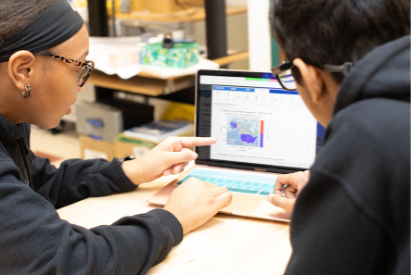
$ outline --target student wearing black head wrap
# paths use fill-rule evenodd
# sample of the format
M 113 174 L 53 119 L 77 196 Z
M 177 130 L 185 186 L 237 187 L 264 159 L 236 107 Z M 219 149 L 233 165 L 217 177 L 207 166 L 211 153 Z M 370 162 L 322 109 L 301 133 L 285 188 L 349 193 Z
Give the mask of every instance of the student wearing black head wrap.
M 88 230 L 59 219 L 55 209 L 68 205 L 91 196 L 101 196 L 133 190 L 138 184 L 151 181 L 163 175 L 175 174 L 181 171 L 187 162 L 198 157 L 187 147 L 213 144 L 215 140 L 211 138 L 170 138 L 163 142 L 143 157 L 134 160 L 122 162 L 116 159 L 110 162 L 103 160 L 67 160 L 57 169 L 46 159 L 35 156 L 29 147 L 30 123 L 46 128 L 54 128 L 64 115 L 71 112 L 70 108 L 93 69 L 93 63 L 85 60 L 89 48 L 87 31 L 79 14 L 73 10 L 66 0 L 46 1 L 23 0 L 15 1 L 0 0 L 0 195 L 0 274 L 145 274 L 149 268 L 163 260 L 174 245 L 178 244 L 185 234 L 202 225 L 220 209 L 230 203 L 231 195 L 225 188 L 220 188 L 208 183 L 199 183 L 195 180 L 188 181 L 176 189 L 163 210 L 154 210 L 147 213 L 121 219 L 109 226 L 102 226 Z M 12 30 L 9 26 L 15 26 L 16 30 Z

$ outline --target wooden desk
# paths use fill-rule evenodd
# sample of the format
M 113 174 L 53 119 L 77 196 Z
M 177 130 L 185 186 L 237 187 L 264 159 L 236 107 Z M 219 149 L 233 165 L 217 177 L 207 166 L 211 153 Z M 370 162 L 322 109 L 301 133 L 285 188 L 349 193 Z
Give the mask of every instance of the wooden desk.
M 154 96 L 166 95 L 177 91 L 191 87 L 195 85 L 195 75 L 190 75 L 181 77 L 166 79 L 160 79 L 145 73 L 140 73 L 136 76 L 126 80 L 122 79 L 116 75 L 107 75 L 101 71 L 95 70 L 87 82 L 96 86 L 116 90 L 141 94 L 141 95 Z M 249 58 L 249 52 L 240 52 L 214 60 L 217 63 L 221 66 L 227 65 L 237 61 Z
M 149 270 L 148 274 L 248 274 L 252 275 L 267 274 L 283 274 L 291 253 L 291 249 L 289 241 L 289 225 L 285 223 L 272 222 L 268 221 L 243 218 L 218 214 L 199 229 L 186 235 L 181 243 L 174 247 L 166 259 L 161 263 Z M 58 210 L 60 217 L 72 223 L 88 228 L 111 223 L 124 216 L 129 216 L 146 212 L 154 208 L 147 203 L 147 199 L 174 178 L 170 176 L 147 184 L 142 184 L 136 191 L 97 198 L 90 198 Z

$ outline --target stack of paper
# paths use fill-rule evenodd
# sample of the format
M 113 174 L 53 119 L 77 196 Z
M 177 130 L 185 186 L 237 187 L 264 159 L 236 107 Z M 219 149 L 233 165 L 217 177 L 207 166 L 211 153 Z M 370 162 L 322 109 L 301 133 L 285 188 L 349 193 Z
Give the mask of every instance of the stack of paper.
M 146 73 L 158 78 L 165 79 L 178 77 L 196 74 L 199 69 L 218 69 L 219 65 L 213 61 L 199 57 L 199 64 L 184 69 L 172 68 L 161 68 L 161 67 L 136 64 L 118 67 L 110 66 L 110 61 L 109 56 L 114 53 L 128 52 L 132 52 L 139 48 L 141 44 L 140 37 L 112 37 L 108 38 L 104 37 L 90 37 L 90 53 L 87 58 L 95 62 L 95 68 L 98 70 L 103 72 L 108 75 L 112 75 L 116 74 L 123 79 L 128 79 L 142 72 Z
M 161 121 L 154 121 L 150 123 L 124 131 L 123 136 L 130 139 L 136 139 L 153 143 L 159 143 L 165 139 L 170 136 L 179 136 L 187 134 L 193 131 L 193 123 L 188 123 L 172 121 Z

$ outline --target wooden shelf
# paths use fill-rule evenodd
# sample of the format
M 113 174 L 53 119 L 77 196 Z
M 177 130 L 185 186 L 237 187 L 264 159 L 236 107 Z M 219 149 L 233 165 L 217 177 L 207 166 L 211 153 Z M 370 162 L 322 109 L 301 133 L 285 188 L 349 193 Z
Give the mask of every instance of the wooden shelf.
M 105 73 L 95 70 L 89 79 L 90 83 L 96 86 L 107 88 L 115 90 L 123 91 L 141 94 L 151 96 L 157 96 L 169 94 L 189 87 L 194 85 L 194 76 L 192 75 L 179 78 L 166 80 L 136 76 L 126 80 L 122 79 L 116 75 L 106 75 Z
M 155 14 L 156 13 L 151 14 L 146 11 L 127 13 L 129 14 L 121 13 L 116 13 L 116 19 L 125 20 L 143 20 L 152 21 L 175 22 L 175 23 L 182 22 L 190 22 L 201 21 L 205 20 L 205 10 L 203 6 L 198 8 L 193 8 L 186 11 L 182 11 L 174 13 L 168 14 L 159 14 L 161 13 Z M 228 16 L 245 13 L 247 12 L 247 7 L 232 6 L 228 6 L 226 10 L 227 17 Z
M 220 67 L 221 66 L 222 66 L 230 64 L 241 60 L 248 59 L 249 59 L 249 52 L 247 51 L 243 52 L 240 52 L 235 54 L 220 58 L 214 60 L 214 62 L 218 63 Z
M 166 79 L 160 79 L 155 76 L 145 73 L 140 73 L 136 76 L 126 80 L 122 79 L 116 75 L 108 75 L 100 71 L 95 70 L 88 80 L 88 82 L 96 86 L 121 91 L 136 93 L 149 96 L 156 96 L 165 95 L 184 89 L 191 87 L 195 85 L 195 75 L 190 75 Z M 241 52 L 234 54 L 214 60 L 220 66 L 227 65 L 237 61 L 249 58 L 249 52 Z

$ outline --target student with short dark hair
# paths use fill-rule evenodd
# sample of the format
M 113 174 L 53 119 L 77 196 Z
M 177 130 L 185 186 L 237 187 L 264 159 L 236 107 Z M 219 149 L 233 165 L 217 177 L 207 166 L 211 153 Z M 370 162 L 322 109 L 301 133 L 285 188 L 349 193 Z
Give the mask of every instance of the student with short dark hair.
M 292 73 L 298 91 L 309 110 L 320 123 L 327 128 L 323 146 L 310 171 L 280 176 L 275 187 L 276 195 L 267 197 L 272 203 L 292 212 L 291 225 L 291 240 L 293 252 L 285 273 L 290 274 L 410 274 L 411 247 L 410 238 L 411 197 L 410 158 L 411 151 L 410 104 L 411 75 L 410 36 L 410 1 L 404 0 L 274 0 L 271 18 L 271 29 L 285 56 L 285 63 L 275 68 L 274 72 L 282 84 L 285 75 Z M 287 198 L 282 197 L 283 189 Z

